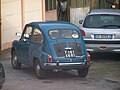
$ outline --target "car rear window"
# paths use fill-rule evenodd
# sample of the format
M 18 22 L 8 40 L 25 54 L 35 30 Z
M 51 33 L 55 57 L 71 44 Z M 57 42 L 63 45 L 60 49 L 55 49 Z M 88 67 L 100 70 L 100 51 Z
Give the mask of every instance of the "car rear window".
M 94 15 L 91 15 L 87 16 L 84 22 L 83 27 L 90 28 L 110 28 L 108 27 L 113 28 L 120 28 L 120 15 L 116 15 L 104 14 L 96 15 L 98 14 Z
M 49 31 L 49 35 L 51 39 L 71 39 L 69 38 L 74 39 L 80 38 L 79 37 L 79 35 L 77 31 L 72 29 L 57 29 L 55 30 L 51 30 Z

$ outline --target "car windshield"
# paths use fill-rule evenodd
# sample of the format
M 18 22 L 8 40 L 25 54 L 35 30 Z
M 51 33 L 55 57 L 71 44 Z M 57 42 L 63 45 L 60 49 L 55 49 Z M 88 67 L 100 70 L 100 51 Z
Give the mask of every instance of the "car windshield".
M 91 15 L 87 16 L 83 25 L 83 27 L 88 28 L 112 28 L 110 29 L 115 28 L 120 28 L 120 15 L 111 15 L 105 14 L 101 14 L 99 15 Z
M 72 29 L 59 29 L 55 30 L 50 30 L 49 33 L 50 38 L 55 39 L 68 39 L 72 38 L 75 39 L 79 38 L 79 35 L 77 31 Z

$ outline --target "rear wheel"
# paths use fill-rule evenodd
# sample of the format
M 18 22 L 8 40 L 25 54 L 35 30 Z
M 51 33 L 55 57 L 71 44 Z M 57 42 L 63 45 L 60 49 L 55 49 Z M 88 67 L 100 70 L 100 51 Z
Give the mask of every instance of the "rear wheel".
M 81 68 L 77 70 L 78 72 L 79 77 L 84 78 L 87 76 L 89 69 L 89 67 L 85 68 Z
M 0 89 L 2 89 L 2 86 L 0 86 Z
M 21 63 L 17 60 L 17 56 L 15 52 L 15 51 L 12 52 L 11 61 L 13 68 L 19 70 L 21 67 Z
M 39 64 L 38 60 L 35 60 L 34 65 L 34 67 L 35 73 L 38 79 L 44 79 L 45 77 L 45 70 L 41 69 L 40 65 Z

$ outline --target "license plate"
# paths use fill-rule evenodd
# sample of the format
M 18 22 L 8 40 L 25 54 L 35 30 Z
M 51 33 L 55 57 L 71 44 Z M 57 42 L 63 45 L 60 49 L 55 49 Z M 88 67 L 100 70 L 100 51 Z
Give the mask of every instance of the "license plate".
M 75 57 L 75 53 L 73 49 L 65 49 L 65 57 Z
M 95 34 L 94 37 L 94 39 L 112 39 L 113 35 L 109 34 Z

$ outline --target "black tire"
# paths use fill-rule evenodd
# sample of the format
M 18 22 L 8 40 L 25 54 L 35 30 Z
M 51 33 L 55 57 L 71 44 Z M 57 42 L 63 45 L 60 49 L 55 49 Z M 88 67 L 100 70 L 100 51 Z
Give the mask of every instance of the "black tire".
M 2 74 L 0 76 L 3 78 L 5 78 L 5 73 L 3 65 L 0 63 L 0 68 L 2 68 L 2 70 L 0 74 Z
M 2 89 L 2 86 L 0 86 L 0 89 Z
M 2 89 L 2 86 L 0 86 L 0 89 Z
M 38 79 L 44 79 L 45 77 L 45 70 L 43 68 L 42 70 L 39 64 L 38 60 L 35 60 L 34 63 L 34 67 L 35 73 Z
M 13 51 L 11 57 L 11 61 L 13 69 L 19 70 L 21 68 L 21 64 L 22 63 L 18 62 L 16 53 L 14 52 L 16 51 Z
M 85 68 L 81 68 L 77 70 L 78 72 L 79 77 L 84 78 L 87 76 L 89 69 L 89 67 Z

